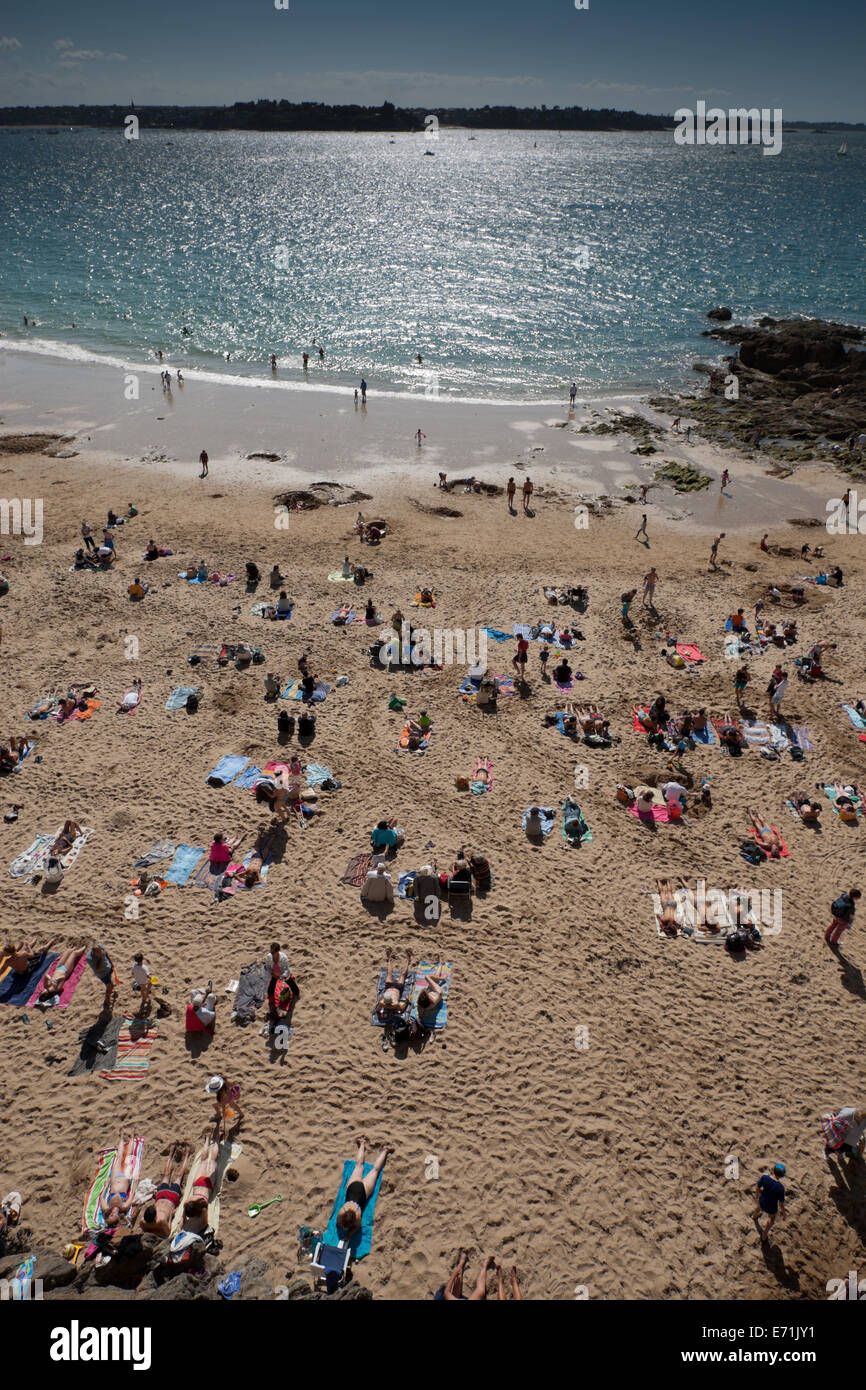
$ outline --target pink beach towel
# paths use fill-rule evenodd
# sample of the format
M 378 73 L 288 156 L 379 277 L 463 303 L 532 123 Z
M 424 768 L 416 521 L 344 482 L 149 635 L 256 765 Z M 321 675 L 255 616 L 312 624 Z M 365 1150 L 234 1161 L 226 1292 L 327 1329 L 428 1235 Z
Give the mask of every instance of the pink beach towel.
M 56 997 L 51 1007 L 68 1007 L 73 995 L 87 964 L 85 953 L 81 958 L 75 968 L 67 977 L 60 995 Z M 24 1007 L 35 1007 L 40 993 L 44 986 L 41 978 Z
M 666 806 L 653 805 L 651 813 L 651 818 L 658 822 L 668 822 L 670 819 L 668 809 Z M 632 805 L 627 808 L 635 817 L 642 820 L 650 818 L 647 813 L 639 811 L 636 805 Z

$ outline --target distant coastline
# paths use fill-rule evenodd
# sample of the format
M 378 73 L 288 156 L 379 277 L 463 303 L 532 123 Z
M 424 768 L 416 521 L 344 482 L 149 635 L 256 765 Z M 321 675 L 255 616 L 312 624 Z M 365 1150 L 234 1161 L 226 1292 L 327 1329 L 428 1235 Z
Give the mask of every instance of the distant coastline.
M 355 105 L 260 100 L 222 106 L 136 105 L 23 106 L 0 108 L 0 128 L 85 127 L 113 127 L 123 123 L 127 115 L 134 112 L 148 129 L 229 131 L 234 130 L 303 132 L 397 133 L 424 132 L 426 119 L 434 114 L 440 126 L 471 129 L 580 131 L 600 133 L 670 131 L 675 125 L 674 115 L 647 114 L 603 108 L 486 106 L 482 108 L 398 107 L 387 101 L 376 107 Z M 811 131 L 817 134 L 866 130 L 866 123 L 814 121 L 785 121 L 785 129 Z

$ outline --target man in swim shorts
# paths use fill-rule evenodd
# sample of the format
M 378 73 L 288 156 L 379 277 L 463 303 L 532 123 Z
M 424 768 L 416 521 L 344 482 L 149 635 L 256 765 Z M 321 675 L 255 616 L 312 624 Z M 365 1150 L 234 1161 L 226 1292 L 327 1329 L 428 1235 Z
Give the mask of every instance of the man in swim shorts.
M 174 1213 L 179 1205 L 184 1181 L 189 1165 L 191 1154 L 190 1146 L 186 1144 L 181 1146 L 173 1145 L 170 1149 L 161 1183 L 155 1195 L 154 1202 L 145 1207 L 142 1213 L 141 1227 L 144 1231 L 165 1237 L 169 1236 Z M 172 1180 L 172 1170 L 177 1162 L 178 1166 L 174 1180 Z

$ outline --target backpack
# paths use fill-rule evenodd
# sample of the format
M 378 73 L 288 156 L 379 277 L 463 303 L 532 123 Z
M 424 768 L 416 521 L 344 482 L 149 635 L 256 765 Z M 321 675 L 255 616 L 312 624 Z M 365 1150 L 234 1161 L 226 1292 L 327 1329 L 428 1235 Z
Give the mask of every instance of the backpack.
M 834 917 L 840 920 L 847 920 L 851 912 L 852 903 L 847 894 L 843 894 L 831 904 L 831 911 Z
M 199 705 L 199 698 L 197 694 L 190 694 L 187 698 L 185 707 L 188 714 L 197 712 Z
M 400 1017 L 391 1020 L 385 1025 L 382 1044 L 383 1050 L 387 1050 L 388 1046 L 395 1048 L 400 1045 L 416 1042 L 423 1044 L 428 1041 L 432 1030 L 421 1024 L 419 1020 Z
M 732 954 L 744 952 L 747 944 L 747 935 L 745 931 L 738 928 L 729 934 L 725 941 L 725 949 Z

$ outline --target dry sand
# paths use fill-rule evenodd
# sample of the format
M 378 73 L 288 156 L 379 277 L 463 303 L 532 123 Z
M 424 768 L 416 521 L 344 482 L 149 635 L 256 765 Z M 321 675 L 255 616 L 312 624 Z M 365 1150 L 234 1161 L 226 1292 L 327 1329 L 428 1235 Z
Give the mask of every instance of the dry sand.
M 389 538 L 368 553 L 351 540 L 354 506 L 291 514 L 287 531 L 274 529 L 273 490 L 291 471 L 250 476 L 226 461 L 200 482 L 192 465 L 107 464 L 104 451 L 66 460 L 2 455 L 2 495 L 44 498 L 45 542 L 1 538 L 11 593 L 2 601 L 2 732 L 32 732 L 37 750 L 1 789 L 4 802 L 24 802 L 17 824 L 0 823 L 8 935 L 105 942 L 121 973 L 120 1007 L 135 1004 L 128 976 L 134 951 L 143 949 L 175 1011 L 161 1026 L 145 1080 L 126 1083 L 69 1077 L 79 1033 L 97 1017 L 102 990 L 88 971 L 69 1008 L 48 1015 L 0 1007 L 4 1111 L 0 1188 L 19 1187 L 37 1242 L 60 1246 L 76 1233 L 93 1156 L 124 1124 L 146 1136 L 145 1175 L 157 1177 L 168 1141 L 201 1135 L 211 1107 L 202 1087 L 218 1071 L 243 1084 L 245 1175 L 221 1202 L 225 1263 L 255 1248 L 279 1284 L 294 1267 L 297 1227 L 324 1224 L 356 1133 L 395 1143 L 378 1204 L 372 1252 L 356 1275 L 378 1298 L 431 1298 L 462 1244 L 519 1265 L 526 1297 L 570 1300 L 579 1284 L 594 1298 L 818 1298 L 862 1258 L 863 1200 L 838 1188 L 821 1153 L 820 1114 L 864 1099 L 857 1041 L 865 1004 L 862 933 L 855 926 L 836 959 L 821 940 L 830 901 L 862 872 L 865 825 L 849 831 L 827 808 L 821 835 L 795 824 L 782 801 L 796 787 L 863 776 L 864 751 L 838 703 L 864 694 L 863 542 L 787 526 L 784 483 L 753 483 L 782 491 L 747 513 L 736 491 L 690 523 L 665 520 L 691 509 L 667 492 L 650 509 L 650 551 L 632 540 L 638 510 L 627 506 L 573 527 L 580 476 L 531 471 L 545 487 L 533 518 L 507 515 L 504 500 L 452 494 L 457 519 L 434 516 L 433 455 L 402 481 L 357 465 L 350 481 L 374 495 L 363 511 L 388 518 Z M 686 756 L 695 777 L 712 773 L 713 811 L 653 833 L 617 805 L 614 786 L 664 772 L 668 762 L 631 729 L 632 703 L 664 690 L 672 707 L 731 706 L 733 666 L 723 655 L 723 619 L 768 584 L 803 572 L 799 560 L 760 554 L 760 530 L 786 546 L 820 538 L 847 573 L 843 590 L 808 589 L 798 648 L 826 635 L 839 641 L 827 685 L 790 684 L 787 716 L 810 727 L 816 748 L 801 765 L 699 750 Z M 586 675 L 573 694 L 606 710 L 619 740 L 608 752 L 574 747 L 541 720 L 555 702 L 532 647 L 527 698 L 504 698 L 491 716 L 457 697 L 463 670 L 391 675 L 369 667 L 365 627 L 336 630 L 327 621 L 346 593 L 326 580 L 347 552 L 375 569 L 367 590 L 387 616 L 427 581 L 441 598 L 431 627 L 505 627 L 545 615 L 541 583 L 588 582 L 591 597 L 574 663 Z M 206 846 L 217 829 L 253 834 L 265 820 L 248 792 L 208 788 L 205 774 L 229 751 L 263 762 L 279 753 L 275 709 L 262 701 L 265 669 L 292 676 L 302 649 L 325 678 L 351 677 L 318 708 L 318 733 L 309 753 L 343 782 L 304 833 L 293 823 L 266 887 L 218 905 L 199 887 L 169 888 L 129 922 L 123 915 L 134 859 L 162 836 Z M 395 869 L 451 863 L 460 845 L 487 850 L 495 887 L 464 922 L 445 912 L 438 929 L 419 928 L 404 900 L 381 922 L 338 880 L 380 816 L 394 814 L 407 835 Z M 783 890 L 783 931 L 739 964 L 719 948 L 657 938 L 649 893 L 659 873 Z M 387 946 L 454 961 L 447 1030 L 422 1054 L 397 1060 L 368 1021 Z M 302 992 L 287 1053 L 274 1059 L 258 1028 L 231 1025 L 225 987 L 275 939 L 287 950 Z M 280 562 L 297 609 L 285 626 L 250 618 L 245 584 L 190 586 L 175 576 L 182 563 L 201 558 L 225 572 Z M 7 875 L 14 856 L 69 815 L 95 831 L 55 896 Z M 592 844 L 569 851 L 557 828 L 540 849 L 528 845 L 519 818 L 531 801 L 560 806 L 580 762 L 590 785 L 577 793 L 593 831 Z M 118 531 L 118 566 L 109 574 L 69 573 L 82 515 L 94 524 L 132 498 L 141 515 Z M 76 679 L 96 682 L 103 706 L 87 724 L 26 723 L 22 713 L 47 689 Z M 788 1163 L 789 1212 L 763 1253 L 750 1219 L 752 1186 L 766 1163 Z M 197 1060 L 184 1048 L 183 1013 L 190 987 L 211 978 L 222 1001 L 213 1045 Z M 749 804 L 761 807 L 788 838 L 792 858 L 752 870 L 738 854 Z M 191 646 L 224 639 L 262 643 L 267 667 L 189 672 Z M 386 708 L 392 690 L 433 714 L 436 732 L 424 757 L 393 751 L 403 719 Z M 618 598 L 654 561 L 660 573 L 656 619 L 634 607 L 641 647 L 622 638 Z M 702 646 L 707 663 L 690 673 L 671 670 L 659 656 L 665 629 Z M 481 754 L 494 761 L 493 791 L 476 797 L 454 787 Z M 195 717 L 163 709 L 172 686 L 200 682 L 206 693 Z M 325 428 L 306 477 L 333 478 L 336 425 Z M 708 571 L 706 527 L 723 515 L 722 569 Z M 113 712 L 135 675 L 143 680 L 144 702 L 133 718 Z M 764 688 L 776 656 L 754 658 L 753 700 L 766 716 Z M 45 425 L 37 410 L 2 411 L 6 430 Z M 125 587 L 144 570 L 153 588 L 142 605 L 130 604 Z M 151 535 L 176 553 L 147 567 L 139 559 Z M 461 467 L 502 483 L 517 462 L 504 448 L 502 468 Z M 489 666 L 507 672 L 515 644 L 489 644 Z M 280 1192 L 285 1200 L 251 1222 L 245 1207 Z M 139 638 L 138 661 L 123 659 L 126 634 Z M 574 1046 L 577 1027 L 588 1028 L 588 1049 Z

